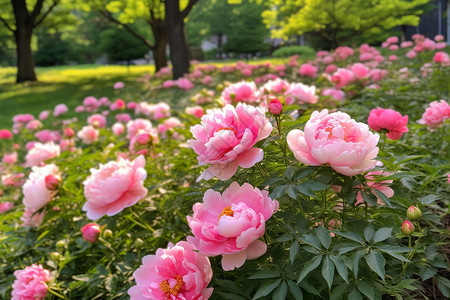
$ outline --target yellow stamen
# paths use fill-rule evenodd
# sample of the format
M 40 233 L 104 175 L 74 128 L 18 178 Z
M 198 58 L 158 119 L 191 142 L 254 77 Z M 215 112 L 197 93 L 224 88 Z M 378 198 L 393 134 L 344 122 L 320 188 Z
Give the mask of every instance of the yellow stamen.
M 166 280 L 160 283 L 160 288 L 167 296 L 174 295 L 172 296 L 176 296 L 180 293 L 179 292 L 183 286 L 185 284 L 180 275 L 177 275 L 175 278 L 177 281 L 174 287 L 172 288 L 171 288 L 169 283 L 168 280 Z
M 231 208 L 231 206 L 227 206 L 229 207 L 224 208 L 221 214 L 220 214 L 218 219 L 220 220 L 221 217 L 225 215 L 233 217 L 234 213 L 234 212 Z

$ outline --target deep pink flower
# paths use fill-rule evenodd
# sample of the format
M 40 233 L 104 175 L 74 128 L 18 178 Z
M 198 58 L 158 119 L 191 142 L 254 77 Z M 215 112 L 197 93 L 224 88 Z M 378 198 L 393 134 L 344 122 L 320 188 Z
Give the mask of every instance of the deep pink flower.
M 235 181 L 222 194 L 210 189 L 204 195 L 202 203 L 196 203 L 193 207 L 194 215 L 186 217 L 194 237 L 188 236 L 187 240 L 201 253 L 210 256 L 222 255 L 222 266 L 224 270 L 232 270 L 236 267 L 238 268 L 244 264 L 245 260 L 259 257 L 266 252 L 267 245 L 258 239 L 265 233 L 265 223 L 278 209 L 279 205 L 278 201 L 270 199 L 267 191 L 261 191 L 247 183 L 240 186 Z
M 148 190 L 142 185 L 147 175 L 145 168 L 145 158 L 139 155 L 133 162 L 119 158 L 119 161 L 111 161 L 104 165 L 100 165 L 99 169 L 91 169 L 91 174 L 83 183 L 85 187 L 84 194 L 87 200 L 82 209 L 87 212 L 87 217 L 94 220 L 99 218 L 104 215 L 112 216 L 118 213 L 124 209 L 133 205 L 146 196 Z
M 205 179 L 208 180 L 214 177 L 225 180 L 233 176 L 239 166 L 247 169 L 263 159 L 263 149 L 252 147 L 259 141 L 268 137 L 272 130 L 272 126 L 266 117 L 263 109 L 240 103 L 236 108 L 231 105 L 227 105 L 223 108 L 210 110 L 207 115 L 202 116 L 201 123 L 190 128 L 195 139 L 189 140 L 190 145 L 198 155 L 197 159 L 201 165 L 212 164 L 197 180 Z
M 187 242 L 181 241 L 174 245 L 171 242 L 166 249 L 159 248 L 154 255 L 145 256 L 142 260 L 142 264 L 133 274 L 137 284 L 129 289 L 130 300 L 170 299 L 171 300 L 208 300 L 213 291 L 213 288 L 207 288 L 212 278 L 212 269 L 208 258 L 194 251 L 195 249 Z
M 398 112 L 394 110 L 390 109 L 377 108 L 371 110 L 368 118 L 368 124 L 371 129 L 377 132 L 381 130 L 387 130 L 387 137 L 393 140 L 397 140 L 405 133 L 409 131 L 407 127 L 408 121 L 408 115 L 403 116 Z
M 9 130 L 5 129 L 1 129 L 0 132 L 0 139 L 10 139 L 14 136 L 13 135 Z
M 41 164 L 41 162 L 45 162 L 45 161 L 58 156 L 60 155 L 60 147 L 52 142 L 51 142 L 43 144 L 41 143 L 34 143 L 34 146 L 28 152 L 26 156 L 26 160 L 25 165 L 26 167 L 37 166 Z
M 167 89 L 168 88 L 170 88 L 174 86 L 175 84 L 176 83 L 172 80 L 167 80 L 163 83 L 163 87 Z
M 0 203 L 0 214 L 2 214 L 11 209 L 14 208 L 14 204 L 11 202 L 5 201 L 7 202 Z
M 394 61 L 397 60 L 397 56 L 395 55 L 390 55 L 389 58 L 390 61 Z
M 91 243 L 95 243 L 97 240 L 101 232 L 101 230 L 100 226 L 96 223 L 88 223 L 81 228 L 83 239 Z
M 441 126 L 447 119 L 450 119 L 450 105 L 444 100 L 438 101 L 433 101 L 425 111 L 421 119 L 417 122 L 420 124 L 426 124 L 430 129 L 434 129 Z
M 302 76 L 313 77 L 311 78 L 316 77 L 317 73 L 317 67 L 316 67 L 309 63 L 301 65 L 301 66 L 299 70 L 299 74 Z
M 280 115 L 283 111 L 283 107 L 280 101 L 276 99 L 273 99 L 269 104 L 269 112 L 274 115 Z
M 49 164 L 42 167 L 33 167 L 28 179 L 25 183 L 22 188 L 24 196 L 23 203 L 27 208 L 31 209 L 38 210 L 45 206 L 49 202 L 50 202 L 57 192 L 56 190 L 52 190 L 48 189 L 46 182 L 46 176 L 52 175 L 56 179 L 60 181 L 61 179 L 61 175 L 57 166 L 53 164 Z
M 356 80 L 361 80 L 367 78 L 370 70 L 369 69 L 368 67 L 363 64 L 359 63 L 354 63 L 350 68 L 350 69 L 353 73 Z
M 193 88 L 194 88 L 194 84 L 187 78 L 179 78 L 176 82 L 177 87 L 184 91 L 187 91 Z
M 375 159 L 379 150 L 377 146 L 379 136 L 371 132 L 366 124 L 359 123 L 352 119 L 347 114 L 340 112 L 329 114 L 326 109 L 320 112 L 316 111 L 312 113 L 310 120 L 306 123 L 304 131 L 296 129 L 288 133 L 287 140 L 289 147 L 299 161 L 307 165 L 316 166 L 324 164 L 328 164 L 337 172 L 348 176 L 352 176 L 363 173 L 373 167 L 376 163 Z
M 433 61 L 439 64 L 445 65 L 449 65 L 450 64 L 450 60 L 449 55 L 445 52 L 439 51 L 438 53 L 437 51 L 433 58 Z
M 42 143 L 52 142 L 56 142 L 60 140 L 61 136 L 59 132 L 58 131 L 54 131 L 46 130 L 46 129 L 35 133 L 34 136 L 36 138 Z
M 195 116 L 197 118 L 201 118 L 204 114 L 203 108 L 199 106 L 194 106 L 192 107 L 186 107 L 185 109 L 185 113 L 191 115 Z
M 12 300 L 39 300 L 44 299 L 47 293 L 48 287 L 45 283 L 51 280 L 50 272 L 46 270 L 40 265 L 32 264 L 34 265 L 29 266 L 22 270 L 18 270 L 13 273 L 16 278 L 12 286 Z
M 325 69 L 325 71 L 328 75 L 329 74 L 336 72 L 338 68 L 337 67 L 336 65 L 332 64 L 328 65 Z

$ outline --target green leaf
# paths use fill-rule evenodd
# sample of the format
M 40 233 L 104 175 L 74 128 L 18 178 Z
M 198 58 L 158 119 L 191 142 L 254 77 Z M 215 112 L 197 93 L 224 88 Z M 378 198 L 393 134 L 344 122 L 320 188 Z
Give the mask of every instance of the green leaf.
M 329 188 L 329 185 L 322 183 L 318 181 L 311 180 L 307 180 L 300 185 L 302 185 L 309 188 L 310 190 L 315 191 L 321 191 L 326 189 Z
M 446 298 L 450 298 L 450 282 L 449 280 L 445 278 L 440 276 L 436 276 L 437 278 L 438 283 L 438 287 L 439 289 Z
M 298 279 L 297 283 L 300 283 L 308 274 L 319 266 L 322 259 L 322 256 L 316 256 L 311 260 L 306 263 L 303 267 Z
M 400 289 L 417 290 L 417 288 L 411 285 L 416 282 L 416 279 L 406 279 L 404 280 L 403 280 L 398 284 L 395 287 L 395 288 Z
M 316 196 L 312 190 L 307 186 L 305 186 L 302 184 L 298 185 L 297 184 L 297 188 L 299 192 L 310 197 L 315 198 Z
M 378 249 L 387 254 L 388 254 L 393 257 L 401 261 L 406 262 L 410 262 L 410 261 L 401 255 L 389 250 L 382 249 L 381 247 L 375 247 Z
M 385 260 L 382 254 L 378 251 L 373 251 L 367 255 L 366 260 L 367 263 L 371 269 L 375 272 L 384 280 L 385 278 Z
M 366 241 L 369 242 L 373 239 L 375 232 L 375 231 L 372 224 L 370 224 L 365 228 L 364 232 L 364 236 Z
M 392 207 L 392 205 L 389 198 L 382 192 L 376 189 L 372 190 L 390 207 Z
M 271 278 L 275 278 L 280 277 L 280 274 L 281 273 L 270 270 L 263 270 L 256 272 L 247 278 L 250 279 L 260 279 Z
M 300 249 L 300 245 L 298 241 L 295 241 L 291 244 L 290 249 L 290 258 L 291 264 L 293 264 L 296 257 Z
M 430 278 L 431 278 L 436 275 L 438 269 L 430 266 L 425 266 L 420 268 L 419 274 L 424 282 L 426 280 Z
M 413 179 L 408 177 L 403 177 L 405 178 L 401 178 L 400 181 L 408 190 L 412 190 L 414 186 L 414 181 Z
M 297 181 L 306 177 L 313 173 L 316 170 L 312 168 L 307 168 L 309 169 L 301 169 L 301 171 L 295 173 L 294 177 L 293 178 L 294 181 Z
M 347 289 L 347 285 L 343 284 L 336 286 L 332 289 L 330 297 L 330 300 L 338 300 L 343 299 L 343 295 Z
M 427 196 L 420 198 L 419 201 L 421 201 L 422 204 L 427 205 L 432 203 L 435 202 L 435 201 L 440 199 L 441 198 L 435 195 L 427 195 Z
M 298 194 L 295 186 L 293 185 L 289 185 L 286 187 L 286 191 L 290 198 L 291 197 L 293 199 L 297 199 Z
M 288 167 L 285 172 L 284 175 L 287 179 L 291 179 L 294 174 L 296 168 L 297 170 L 297 167 L 291 167 L 293 166 L 289 167 Z
M 346 238 L 364 245 L 364 240 L 359 236 L 353 232 L 345 232 L 335 231 L 333 230 L 332 232 Z
M 252 297 L 253 300 L 258 299 L 265 296 L 269 295 L 275 288 L 277 288 L 282 280 L 283 279 L 277 279 L 275 280 L 265 281 L 256 292 L 253 298 Z
M 399 253 L 404 253 L 413 251 L 413 249 L 406 247 L 397 246 L 389 245 L 381 245 L 376 247 L 380 249 L 380 250 L 387 251 L 389 251 Z
M 363 281 L 358 281 L 357 283 L 357 287 L 359 291 L 367 297 L 372 300 L 374 300 L 374 292 L 373 287 L 368 284 L 367 282 Z
M 272 192 L 269 196 L 272 200 L 273 199 L 279 198 L 285 194 L 286 186 L 287 185 L 280 185 L 282 186 L 277 186 Z
M 293 239 L 293 236 L 291 234 L 287 233 L 285 233 L 275 239 L 279 242 L 285 242 L 289 241 Z
M 297 284 L 293 281 L 289 280 L 287 280 L 288 285 L 290 294 L 296 299 L 294 300 L 303 300 L 303 294 L 301 290 Z
M 360 247 L 362 246 L 357 244 L 351 243 L 343 243 L 343 244 L 336 246 L 335 249 L 337 248 L 338 250 L 340 255 L 351 251 Z
M 348 300 L 363 300 L 363 297 L 362 296 L 354 286 L 348 295 Z
M 365 202 L 367 202 L 369 204 L 374 206 L 377 205 L 377 199 L 375 195 L 372 192 L 368 193 L 364 192 L 366 191 L 362 191 L 360 192 Z
M 275 291 L 272 298 L 274 300 L 282 300 L 286 299 L 287 294 L 288 290 L 288 287 L 285 281 L 282 282 L 282 283 Z
M 324 257 L 322 269 L 322 275 L 323 277 L 326 281 L 330 289 L 331 289 L 333 282 L 334 275 L 334 271 L 335 267 L 333 263 L 329 258 L 327 255 L 326 257 Z
M 222 292 L 218 292 L 218 293 L 221 297 L 221 299 L 234 300 L 244 300 L 246 299 L 242 296 L 230 293 Z
M 330 258 L 333 262 L 336 267 L 337 270 L 339 275 L 348 283 L 348 271 L 347 267 L 340 257 L 337 256 L 333 254 L 329 256 L 331 257 Z
M 391 236 L 392 230 L 392 228 L 384 227 L 377 230 L 374 237 L 374 241 L 375 243 L 383 241 L 387 239 Z
M 300 236 L 300 240 L 320 250 L 321 248 L 319 240 L 314 236 L 310 234 L 306 234 L 301 237 Z
M 305 281 L 297 284 L 301 287 L 301 288 L 305 290 L 309 293 L 320 297 L 320 295 L 317 289 L 312 285 Z
M 353 272 L 356 278 L 358 278 L 359 268 L 359 263 L 365 252 L 365 249 L 354 253 L 352 256 L 353 268 Z
M 328 250 L 331 244 L 332 240 L 329 232 L 322 226 L 320 226 L 315 229 L 315 234 L 318 238 L 323 247 Z

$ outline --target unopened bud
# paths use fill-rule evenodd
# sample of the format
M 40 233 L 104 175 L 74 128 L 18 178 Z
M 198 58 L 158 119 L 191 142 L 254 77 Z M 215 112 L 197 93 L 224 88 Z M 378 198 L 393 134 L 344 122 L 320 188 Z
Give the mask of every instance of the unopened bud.
M 69 139 L 72 138 L 75 134 L 74 130 L 71 128 L 65 128 L 64 131 L 64 136 Z
M 59 187 L 61 180 L 59 177 L 51 174 L 45 177 L 45 184 L 47 189 L 50 190 L 57 190 Z
M 95 243 L 97 240 L 101 232 L 100 226 L 98 224 L 94 223 L 89 223 L 81 228 L 83 239 L 91 243 Z
M 151 143 L 153 139 L 153 137 L 148 133 L 142 133 L 138 135 L 136 140 L 139 145 L 147 145 Z
M 420 209 L 414 206 L 410 206 L 407 211 L 406 214 L 409 219 L 413 221 L 420 219 L 422 215 L 422 213 Z
M 135 240 L 135 243 L 136 247 L 140 248 L 141 247 L 144 245 L 144 241 L 142 239 L 138 238 Z
M 66 241 L 62 240 L 61 240 L 57 242 L 56 245 L 57 250 L 61 251 L 65 249 L 66 245 Z
M 103 231 L 103 236 L 105 239 L 112 238 L 113 236 L 113 234 L 111 230 L 107 229 Z
M 276 99 L 272 99 L 269 105 L 269 112 L 274 115 L 278 115 L 282 113 L 283 111 L 283 107 L 280 101 Z
M 405 220 L 402 225 L 401 228 L 402 232 L 406 235 L 408 235 L 412 234 L 415 230 L 415 229 L 414 225 L 410 222 L 406 220 Z
M 57 252 L 51 252 L 50 255 L 51 260 L 56 261 L 54 262 L 59 262 L 59 261 L 61 258 L 61 254 Z

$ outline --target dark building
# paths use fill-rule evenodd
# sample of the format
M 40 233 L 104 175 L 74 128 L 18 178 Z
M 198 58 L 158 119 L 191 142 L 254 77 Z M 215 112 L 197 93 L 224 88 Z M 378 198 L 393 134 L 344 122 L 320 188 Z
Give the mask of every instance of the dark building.
M 434 0 L 429 2 L 434 5 L 434 9 L 431 10 L 422 15 L 419 25 L 415 27 L 409 25 L 406 29 L 406 40 L 411 40 L 412 35 L 418 33 L 424 35 L 429 38 L 432 39 L 439 34 L 444 36 L 448 44 L 450 44 L 450 40 L 449 36 L 450 30 L 450 20 L 449 16 L 450 10 L 450 0 Z

